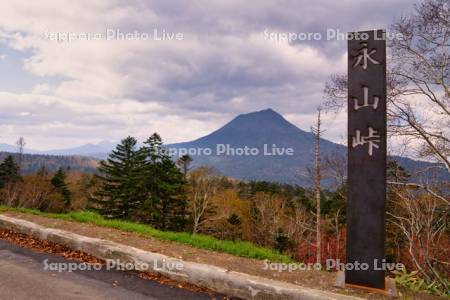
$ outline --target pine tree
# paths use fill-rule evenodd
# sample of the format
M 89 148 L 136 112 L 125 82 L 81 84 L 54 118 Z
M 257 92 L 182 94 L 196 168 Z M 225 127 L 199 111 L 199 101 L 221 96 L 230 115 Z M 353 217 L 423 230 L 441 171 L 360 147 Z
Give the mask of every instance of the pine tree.
M 9 183 L 14 183 L 20 180 L 21 179 L 20 174 L 20 170 L 19 166 L 11 155 L 10 155 L 5 158 L 5 159 L 0 165 L 0 188 L 6 187 L 5 186 Z
M 173 230 L 181 230 L 185 228 L 186 212 L 186 201 L 183 191 L 185 181 L 183 175 L 172 160 L 165 150 L 160 136 L 156 132 L 144 142 L 145 146 L 141 150 L 144 154 L 146 158 L 146 162 L 144 176 L 146 195 L 145 209 L 147 213 L 147 221 L 157 228 Z
M 66 182 L 65 183 L 66 178 L 66 174 L 62 168 L 59 168 L 58 170 L 52 178 L 51 183 L 57 192 L 61 194 L 63 197 L 64 202 L 66 205 L 70 205 L 71 195 L 71 193 Z
M 132 137 L 127 137 L 120 142 L 106 160 L 100 163 L 99 169 L 101 185 L 93 200 L 95 207 L 99 208 L 100 213 L 111 218 L 128 218 L 132 217 L 132 213 L 142 206 L 145 195 L 143 189 L 143 175 L 144 159 L 143 152 L 137 149 L 137 140 Z

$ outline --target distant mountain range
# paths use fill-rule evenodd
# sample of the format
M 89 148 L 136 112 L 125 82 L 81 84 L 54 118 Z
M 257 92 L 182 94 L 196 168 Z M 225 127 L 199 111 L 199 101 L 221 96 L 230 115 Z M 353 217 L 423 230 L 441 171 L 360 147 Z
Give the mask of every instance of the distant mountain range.
M 116 143 L 108 141 L 102 141 L 94 145 L 91 143 L 72 148 L 68 148 L 51 150 L 41 151 L 43 150 L 37 150 L 26 148 L 24 149 L 24 153 L 28 154 L 51 155 L 61 155 L 68 156 L 72 155 L 81 156 L 87 156 L 102 159 L 106 157 L 111 150 L 115 148 Z M 0 144 L 0 152 L 9 152 L 13 153 L 18 151 L 18 147 L 7 144 Z
M 304 131 L 287 121 L 283 116 L 271 109 L 240 115 L 219 129 L 206 136 L 190 142 L 172 144 L 166 145 L 173 154 L 181 154 L 188 150 L 194 160 L 192 167 L 203 165 L 213 167 L 225 175 L 244 180 L 262 180 L 296 184 L 304 186 L 311 184 L 306 170 L 313 164 L 314 136 L 311 132 Z M 89 144 L 74 148 L 46 151 L 35 151 L 27 149 L 26 153 L 54 155 L 74 155 L 89 156 L 102 159 L 116 146 L 113 142 L 104 141 L 97 144 Z M 320 143 L 322 156 L 339 155 L 345 159 L 346 155 L 346 147 L 321 138 Z M 399 157 L 393 157 L 397 162 L 411 172 L 415 172 L 430 167 L 431 163 Z M 18 148 L 8 145 L 0 145 L 0 151 L 16 152 Z M 449 173 L 443 170 L 436 175 L 440 178 L 450 179 Z M 292 151 L 291 155 L 285 151 Z
M 304 131 L 287 121 L 283 116 L 271 109 L 240 115 L 219 129 L 206 136 L 193 141 L 168 145 L 172 149 L 178 150 L 189 149 L 212 149 L 212 155 L 191 155 L 194 159 L 193 166 L 205 165 L 213 167 L 228 176 L 246 180 L 263 180 L 302 185 L 306 186 L 312 184 L 307 171 L 313 164 L 315 137 L 313 133 Z M 334 143 L 325 139 L 320 139 L 321 157 L 339 156 L 346 161 L 347 151 L 346 146 Z M 412 174 L 434 165 L 428 162 L 418 161 L 403 157 L 391 157 Z M 231 150 L 246 147 L 258 149 L 259 155 L 217 155 L 217 150 L 222 151 L 223 145 L 229 145 Z M 270 154 L 273 145 L 279 149 L 293 149 L 293 155 L 265 155 L 264 149 L 268 148 Z M 447 171 L 439 169 L 431 176 L 436 176 L 440 179 L 450 180 L 450 175 Z M 431 174 L 415 175 L 414 180 L 428 179 Z

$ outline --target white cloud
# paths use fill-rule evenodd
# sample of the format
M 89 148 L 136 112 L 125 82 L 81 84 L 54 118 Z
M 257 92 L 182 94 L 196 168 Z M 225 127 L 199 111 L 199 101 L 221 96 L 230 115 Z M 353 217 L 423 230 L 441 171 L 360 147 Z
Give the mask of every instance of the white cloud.
M 393 4 L 389 1 L 379 1 L 375 4 L 370 1 L 295 1 L 280 5 L 275 0 L 258 3 L 237 1 L 194 2 L 184 1 L 106 1 L 75 0 L 69 1 L 43 0 L 38 2 L 18 0 L 0 2 L 0 44 L 27 54 L 28 58 L 23 63 L 23 68 L 42 80 L 31 89 L 16 93 L 0 92 L 0 109 L 3 122 L 0 126 L 3 138 L 13 141 L 20 135 L 28 137 L 30 147 L 43 148 L 74 145 L 81 142 L 108 139 L 117 140 L 129 134 L 144 137 L 157 130 L 170 142 L 182 141 L 198 137 L 218 127 L 237 114 L 271 107 L 284 114 L 289 113 L 290 120 L 306 129 L 311 125 L 317 105 L 322 101 L 323 82 L 329 74 L 345 70 L 345 43 L 310 42 L 292 44 L 265 40 L 262 33 L 266 29 L 290 32 L 319 30 L 339 24 L 343 31 L 369 25 L 380 26 L 387 24 L 393 16 L 410 5 L 407 0 Z M 43 38 L 50 32 L 104 33 L 107 28 L 116 28 L 124 32 L 138 31 L 152 33 L 154 29 L 183 33 L 184 41 L 134 41 L 78 40 L 70 42 L 58 42 Z M 340 122 L 330 130 L 329 138 L 339 141 L 339 126 Z

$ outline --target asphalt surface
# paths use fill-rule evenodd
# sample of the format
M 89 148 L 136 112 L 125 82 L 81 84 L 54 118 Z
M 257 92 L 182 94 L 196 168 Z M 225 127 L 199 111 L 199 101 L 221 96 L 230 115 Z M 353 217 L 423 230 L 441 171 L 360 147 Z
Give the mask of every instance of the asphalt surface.
M 112 300 L 123 299 L 129 300 L 154 299 L 168 299 L 173 300 L 184 299 L 189 300 L 212 299 L 209 295 L 202 293 L 197 293 L 161 284 L 155 281 L 141 279 L 134 274 L 120 271 L 94 270 L 67 272 L 62 272 L 46 270 L 44 261 L 48 259 L 47 263 L 74 263 L 58 255 L 33 252 L 32 250 L 21 248 L 7 242 L 0 240 L 0 300 L 41 300 L 104 299 Z M 223 296 L 219 296 L 215 299 L 223 299 Z

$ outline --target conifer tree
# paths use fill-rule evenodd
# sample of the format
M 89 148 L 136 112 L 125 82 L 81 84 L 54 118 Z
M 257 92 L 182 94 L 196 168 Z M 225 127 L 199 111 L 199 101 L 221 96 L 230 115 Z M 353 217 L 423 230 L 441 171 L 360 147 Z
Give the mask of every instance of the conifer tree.
M 63 169 L 64 168 L 59 168 L 58 170 L 52 178 L 51 183 L 57 192 L 61 194 L 63 198 L 65 204 L 69 206 L 71 198 L 71 193 L 65 180 L 66 180 L 66 175 Z
M 99 168 L 99 178 L 101 182 L 99 190 L 95 195 L 94 203 L 102 215 L 112 218 L 130 218 L 135 210 L 141 208 L 145 197 L 143 189 L 143 175 L 144 157 L 141 150 L 137 150 L 137 140 L 129 136 L 121 141 L 112 152 L 106 160 L 101 162 Z
M 165 149 L 161 138 L 156 132 L 148 138 L 141 150 L 141 152 L 145 155 L 146 159 L 144 178 L 146 193 L 146 199 L 145 208 L 148 213 L 148 221 L 154 226 L 161 229 L 178 230 L 184 229 L 186 217 L 186 200 L 183 194 L 184 182 L 184 177 Z
M 6 187 L 5 186 L 9 183 L 13 183 L 18 181 L 21 179 L 20 174 L 20 170 L 19 166 L 11 155 L 10 155 L 5 158 L 5 159 L 0 165 L 0 188 Z

